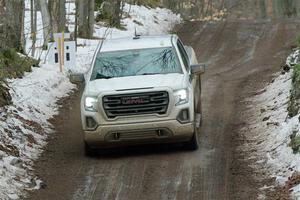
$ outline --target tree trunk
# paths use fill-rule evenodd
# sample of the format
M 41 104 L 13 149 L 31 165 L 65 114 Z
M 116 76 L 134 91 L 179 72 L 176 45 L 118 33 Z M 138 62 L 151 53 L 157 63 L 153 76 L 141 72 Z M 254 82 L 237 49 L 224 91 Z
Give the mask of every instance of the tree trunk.
M 52 1 L 48 1 L 48 4 L 51 21 L 52 29 L 53 33 L 57 33 L 64 32 L 66 29 L 66 25 L 65 27 L 66 21 L 66 19 L 65 0 L 50 0 Z
M 35 52 L 36 48 L 35 46 L 36 44 L 36 40 L 37 24 L 37 0 L 31 0 L 31 37 L 32 43 L 31 56 L 33 57 L 35 56 Z
M 44 47 L 47 46 L 48 42 L 49 42 L 52 35 L 51 34 L 51 23 L 50 16 L 47 4 L 47 0 L 39 0 L 40 5 L 41 9 L 42 18 L 43 24 L 43 29 L 44 43 Z
M 78 36 L 84 38 L 91 38 L 93 37 L 94 25 L 94 4 L 95 6 L 94 0 L 79 0 L 78 3 Z
M 78 10 L 79 0 L 76 0 L 75 3 L 75 21 L 74 36 L 75 43 L 76 53 L 77 51 L 77 41 L 78 33 L 77 35 L 78 31 Z
M 23 30 L 24 22 L 24 1 L 22 0 L 0 0 L 0 49 L 14 48 L 15 49 L 20 52 L 23 52 L 24 44 L 24 28 Z
M 121 0 L 114 0 L 114 16 L 113 18 L 112 25 L 116 27 L 120 27 L 121 23 Z
M 89 27 L 88 25 L 89 33 L 89 38 L 92 38 L 93 37 L 94 29 L 94 25 L 95 17 L 94 13 L 95 9 L 95 2 L 94 0 L 90 0 L 89 3 L 89 10 L 88 15 L 89 13 L 88 19 L 88 23 Z
M 25 1 L 22 1 L 21 6 L 22 10 L 21 8 L 22 12 L 21 10 L 21 36 L 20 40 L 22 41 L 20 41 L 21 45 L 20 51 L 21 53 L 25 53 L 26 46 L 25 41 L 26 43 L 25 36 Z

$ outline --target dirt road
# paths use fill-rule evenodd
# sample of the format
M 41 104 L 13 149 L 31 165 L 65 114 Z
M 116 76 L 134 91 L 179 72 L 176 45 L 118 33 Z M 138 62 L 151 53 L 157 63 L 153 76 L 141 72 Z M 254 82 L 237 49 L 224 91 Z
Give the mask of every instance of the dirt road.
M 180 145 L 151 146 L 116 150 L 111 153 L 93 158 L 84 157 L 80 120 L 79 105 L 80 96 L 79 92 L 69 99 L 62 103 L 61 113 L 54 121 L 55 131 L 45 152 L 41 157 L 36 166 L 36 172 L 45 183 L 45 188 L 31 193 L 28 199 L 38 200 L 55 199 L 92 200 L 101 199 L 119 199 L 123 200 L 144 199 L 154 200 L 159 199 L 202 199 L 206 200 L 223 199 L 257 199 L 258 189 L 263 183 L 256 177 L 261 176 L 248 167 L 244 159 L 247 155 L 239 153 L 239 144 L 243 142 L 239 136 L 238 129 L 246 119 L 241 118 L 241 107 L 245 105 L 241 101 L 246 97 L 252 95 L 255 90 L 264 86 L 271 78 L 273 72 L 278 71 L 292 44 L 299 25 L 291 21 L 277 22 L 231 21 L 209 24 L 194 22 L 186 23 L 178 32 L 184 41 L 194 47 L 201 62 L 207 62 L 209 67 L 203 79 L 203 95 L 204 123 L 201 129 L 201 146 L 199 150 L 194 152 L 184 151 Z

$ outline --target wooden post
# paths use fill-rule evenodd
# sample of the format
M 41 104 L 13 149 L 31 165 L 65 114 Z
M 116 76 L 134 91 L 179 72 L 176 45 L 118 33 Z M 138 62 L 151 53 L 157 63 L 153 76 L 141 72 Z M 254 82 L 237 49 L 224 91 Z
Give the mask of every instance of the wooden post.
M 61 54 L 62 51 L 61 42 L 62 44 L 61 40 L 62 40 L 59 36 L 57 40 L 58 48 L 58 52 L 59 62 L 60 72 L 63 72 L 62 65 L 62 52 Z
M 62 67 L 62 71 L 64 68 L 64 59 L 65 51 L 64 38 L 65 40 L 64 32 L 62 32 L 61 45 L 61 60 L 62 64 L 61 62 Z

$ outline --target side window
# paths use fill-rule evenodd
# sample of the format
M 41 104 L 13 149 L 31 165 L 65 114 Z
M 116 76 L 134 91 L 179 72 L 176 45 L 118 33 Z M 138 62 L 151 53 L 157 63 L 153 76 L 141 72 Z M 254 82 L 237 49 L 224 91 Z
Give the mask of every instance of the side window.
M 189 65 L 190 67 L 189 63 L 189 59 L 184 47 L 180 40 L 178 40 L 177 43 L 178 48 L 183 61 L 185 67 L 188 72 L 189 70 Z

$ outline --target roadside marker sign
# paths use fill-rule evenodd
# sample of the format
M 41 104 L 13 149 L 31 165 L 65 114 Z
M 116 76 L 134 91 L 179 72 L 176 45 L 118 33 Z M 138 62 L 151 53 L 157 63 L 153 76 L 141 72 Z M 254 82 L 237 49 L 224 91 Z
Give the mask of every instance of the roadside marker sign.
M 48 44 L 48 48 L 47 63 L 54 65 L 58 65 L 60 72 L 62 72 L 66 69 L 67 70 L 71 70 L 71 71 L 75 70 L 76 60 L 76 54 L 75 41 L 69 41 L 70 37 L 70 33 L 54 33 L 54 40 L 56 41 Z

